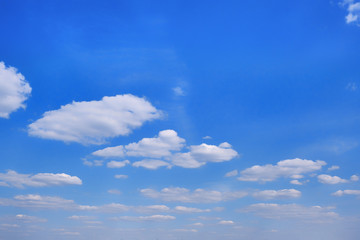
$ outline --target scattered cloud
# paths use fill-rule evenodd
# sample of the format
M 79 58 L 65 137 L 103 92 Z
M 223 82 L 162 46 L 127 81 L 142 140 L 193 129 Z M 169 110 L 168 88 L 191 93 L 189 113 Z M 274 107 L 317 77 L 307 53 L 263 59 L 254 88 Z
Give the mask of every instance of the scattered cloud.
M 247 195 L 247 193 L 239 191 L 233 192 L 229 192 L 211 191 L 202 189 L 198 189 L 191 191 L 185 188 L 173 187 L 169 188 L 164 188 L 159 192 L 155 190 L 151 189 L 143 189 L 139 191 L 146 197 L 157 199 L 160 199 L 164 201 L 178 202 L 197 203 L 213 203 L 217 202 L 233 200 L 241 198 Z
M 223 225 L 232 225 L 235 223 L 233 221 L 229 220 L 222 220 L 218 222 L 218 224 Z
M 359 181 L 359 176 L 355 175 L 352 175 L 350 179 L 350 180 L 355 182 L 358 181 Z
M 201 139 L 208 140 L 212 139 L 212 137 L 210 136 L 205 136 Z
M 31 216 L 23 214 L 18 214 L 15 216 L 16 220 L 20 220 L 20 221 L 29 223 L 42 222 L 47 222 L 47 219 L 43 218 L 40 218 L 35 216 Z
M 315 161 L 296 158 L 297 159 L 291 159 L 280 161 L 275 165 L 268 164 L 263 166 L 257 165 L 254 166 L 241 171 L 240 176 L 237 180 L 244 181 L 258 181 L 262 182 L 273 181 L 281 177 L 293 177 L 298 178 L 299 175 L 316 171 L 321 169 L 327 163 L 319 160 Z
M 131 163 L 129 162 L 131 161 L 125 160 L 123 161 L 111 161 L 107 163 L 107 167 L 110 168 L 121 168 Z
M 357 84 L 353 82 L 351 82 L 347 84 L 346 89 L 350 91 L 356 91 L 358 88 Z
M 20 174 L 13 170 L 9 170 L 5 173 L 0 173 L 0 186 L 23 188 L 26 186 L 35 187 L 61 186 L 62 185 L 81 185 L 82 183 L 81 179 L 76 176 L 71 176 L 67 174 L 63 173 L 56 173 L 58 174 L 50 173 L 39 173 L 34 175 L 30 174 Z
M 74 220 L 87 221 L 96 219 L 96 217 L 92 216 L 86 216 L 72 215 L 73 216 L 69 216 L 68 219 Z
M 318 175 L 318 177 L 317 177 L 319 182 L 326 184 L 330 184 L 347 183 L 348 181 L 348 180 L 340 178 L 341 177 L 336 176 L 332 176 L 324 174 L 320 174 L 322 175 Z
M 347 8 L 347 14 L 345 18 L 347 24 L 353 23 L 359 25 L 360 17 L 360 3 L 359 1 L 351 0 L 345 0 L 340 4 L 343 6 Z
M 18 73 L 17 69 L 13 67 L 6 67 L 4 62 L 0 62 L 0 118 L 9 118 L 10 114 L 15 111 L 21 108 L 25 109 L 26 105 L 24 103 L 28 98 L 32 90 L 28 82 L 26 81 L 24 76 L 20 73 Z
M 233 177 L 238 175 L 238 170 L 232 170 L 234 171 L 227 172 L 225 175 L 225 177 Z
M 137 221 L 135 222 L 144 221 L 164 221 L 175 220 L 176 218 L 176 217 L 169 215 L 152 215 L 150 216 L 126 216 L 116 217 L 112 218 L 112 220 L 116 220 L 131 221 Z
M 280 190 L 267 190 L 256 192 L 253 195 L 253 197 L 260 199 L 266 200 L 277 199 L 288 199 L 297 198 L 301 197 L 301 192 L 297 190 L 293 189 L 284 189 Z
M 177 86 L 179 87 L 175 87 L 172 89 L 176 97 L 177 96 L 185 96 L 185 92 L 184 91 L 181 87 Z
M 339 190 L 334 193 L 331 195 L 336 196 L 351 195 L 360 196 L 360 190 Z
M 82 160 L 84 165 L 91 167 L 94 166 L 96 167 L 103 166 L 104 162 L 103 160 L 95 160 L 91 161 L 84 158 Z
M 107 192 L 110 194 L 115 194 L 117 195 L 121 194 L 121 191 L 120 191 L 116 189 L 109 189 Z
M 340 169 L 340 167 L 336 165 L 334 165 L 330 167 L 329 166 L 328 171 L 332 171 Z
M 161 167 L 165 167 L 163 166 L 170 167 L 171 165 L 169 163 L 161 160 L 157 160 L 147 159 L 146 160 L 138 161 L 133 163 L 132 166 L 137 167 L 141 167 L 153 170 L 159 169 L 157 168 Z
M 181 206 L 177 206 L 173 209 L 177 212 L 180 213 L 196 213 L 211 212 L 211 210 L 209 209 L 201 209 L 189 207 Z
M 130 94 L 120 95 L 110 97 L 104 97 L 99 101 L 89 101 L 75 102 L 62 106 L 57 110 L 45 112 L 42 117 L 29 125 L 28 132 L 32 136 L 48 139 L 58 140 L 66 142 L 75 142 L 83 144 L 101 144 L 105 143 L 107 139 L 130 134 L 133 130 L 142 126 L 145 122 L 160 118 L 163 114 L 153 106 L 146 99 L 137 97 Z
M 128 175 L 123 175 L 120 174 L 113 176 L 117 179 L 127 179 L 128 177 Z
M 304 181 L 300 182 L 299 180 L 295 179 L 293 180 L 291 180 L 290 183 L 296 185 L 302 185 L 307 182 L 309 182 L 309 180 Z
M 284 204 L 262 203 L 257 203 L 259 204 L 254 204 L 247 207 L 239 211 L 242 212 L 250 212 L 255 214 L 264 218 L 275 219 L 297 219 L 306 221 L 317 222 L 326 222 L 331 221 L 338 218 L 338 214 L 332 211 L 332 208 L 327 207 L 315 206 L 308 207 L 296 204 Z

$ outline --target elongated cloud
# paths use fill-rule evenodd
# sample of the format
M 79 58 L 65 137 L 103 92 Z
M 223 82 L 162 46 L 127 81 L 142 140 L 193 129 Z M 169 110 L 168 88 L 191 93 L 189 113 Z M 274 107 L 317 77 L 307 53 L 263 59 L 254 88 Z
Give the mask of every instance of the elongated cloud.
M 273 199 L 287 199 L 298 198 L 301 196 L 301 192 L 297 190 L 293 189 L 284 189 L 280 190 L 266 190 L 257 192 L 253 194 L 254 197 L 260 199 L 268 200 Z
M 331 195 L 336 196 L 351 195 L 360 196 L 360 190 L 339 190 L 334 193 Z
M 348 13 L 345 18 L 346 22 L 346 23 L 350 24 L 351 23 L 355 23 L 359 24 L 360 20 L 360 3 L 359 1 L 349 0 L 344 0 L 342 3 L 342 5 L 346 7 Z
M 151 189 L 143 189 L 139 191 L 145 196 L 156 199 L 160 199 L 164 201 L 176 202 L 199 203 L 213 203 L 217 202 L 233 200 L 241 198 L 247 195 L 247 193 L 238 191 L 234 192 L 224 192 L 207 190 L 201 189 L 197 189 L 191 192 L 189 189 L 176 187 L 177 188 L 164 188 L 159 192 L 155 190 Z
M 107 139 L 119 136 L 131 134 L 132 130 L 141 127 L 145 122 L 160 118 L 162 114 L 149 102 L 143 98 L 136 97 L 130 94 L 125 95 L 119 95 L 111 97 L 104 97 L 99 101 L 91 101 L 75 102 L 62 106 L 57 110 L 49 111 L 44 113 L 43 117 L 30 124 L 28 128 L 28 133 L 32 136 L 48 139 L 58 140 L 66 142 L 75 142 L 83 144 L 101 144 L 105 143 Z
M 27 81 L 26 81 L 24 76 L 20 73 L 18 73 L 16 68 L 12 67 L 6 67 L 4 62 L 0 62 L 0 118 L 9 118 L 10 114 L 20 108 L 25 108 L 26 106 L 24 102 L 29 98 L 32 89 Z
M 240 176 L 237 180 L 244 181 L 263 181 L 261 182 L 273 181 L 281 177 L 289 177 L 297 179 L 303 177 L 302 174 L 313 172 L 321 169 L 327 163 L 321 160 L 316 161 L 301 159 L 297 158 L 295 159 L 291 159 L 280 161 L 275 165 L 268 164 L 263 166 L 257 165 L 254 166 L 241 171 Z
M 11 187 L 11 186 L 19 188 L 24 188 L 25 186 L 36 187 L 61 186 L 59 185 L 81 185 L 82 183 L 81 179 L 76 176 L 71 176 L 67 174 L 63 173 L 56 173 L 58 174 L 50 173 L 39 173 L 34 175 L 28 174 L 20 174 L 14 171 L 10 170 L 5 173 L 0 173 L 0 186 L 6 186 Z

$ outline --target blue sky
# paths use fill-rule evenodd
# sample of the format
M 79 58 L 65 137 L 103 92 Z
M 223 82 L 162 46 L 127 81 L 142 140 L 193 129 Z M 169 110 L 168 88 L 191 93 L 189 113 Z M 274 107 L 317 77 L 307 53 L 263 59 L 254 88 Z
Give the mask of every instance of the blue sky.
M 0 41 L 0 239 L 167 239 L 257 239 L 261 240 L 296 239 L 358 239 L 360 220 L 359 200 L 360 154 L 359 137 L 360 67 L 360 2 L 356 0 L 326 1 L 213 1 L 4 1 L 0 5 L 1 36 Z

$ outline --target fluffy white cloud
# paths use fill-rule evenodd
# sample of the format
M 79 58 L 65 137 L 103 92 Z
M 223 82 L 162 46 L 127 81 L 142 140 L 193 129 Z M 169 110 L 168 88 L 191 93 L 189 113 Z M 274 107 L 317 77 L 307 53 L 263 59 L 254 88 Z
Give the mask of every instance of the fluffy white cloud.
M 196 145 L 190 146 L 190 153 L 192 157 L 196 160 L 200 162 L 219 162 L 228 161 L 232 159 L 237 156 L 238 156 L 238 154 L 235 150 L 231 149 L 231 145 L 229 143 L 225 142 L 223 143 L 222 143 L 218 146 L 213 145 L 209 145 L 204 143 L 200 145 Z
M 228 192 L 212 191 L 201 189 L 197 189 L 191 192 L 191 191 L 185 188 L 174 187 L 172 188 L 164 188 L 159 192 L 155 190 L 151 189 L 143 189 L 139 191 L 145 196 L 156 199 L 160 199 L 164 201 L 180 202 L 195 203 L 213 203 L 223 201 L 227 201 L 241 198 L 247 195 L 247 193 L 238 191 L 234 192 Z
M 291 159 L 280 161 L 275 165 L 268 164 L 262 166 L 256 165 L 250 168 L 241 171 L 241 175 L 237 180 L 244 181 L 263 181 L 261 182 L 273 181 L 281 177 L 290 177 L 316 171 L 321 169 L 326 163 L 326 162 L 318 160 L 319 161 L 305 160 L 297 158 L 295 159 Z
M 332 195 L 336 196 L 351 195 L 360 196 L 360 190 L 339 190 L 334 193 Z
M 187 152 L 189 153 L 178 153 L 172 156 L 171 162 L 173 165 L 185 168 L 198 168 L 206 164 L 205 162 L 200 162 L 194 159 L 191 155 L 191 153 Z
M 296 185 L 303 185 L 303 183 L 296 179 L 295 180 L 291 180 L 290 183 Z
M 10 114 L 20 108 L 25 108 L 26 106 L 24 103 L 28 98 L 32 90 L 28 82 L 26 81 L 24 76 L 20 73 L 18 73 L 16 68 L 12 67 L 6 67 L 4 62 L 0 62 L 0 118 L 9 118 Z
M 49 111 L 44 113 L 43 117 L 29 125 L 28 132 L 32 136 L 48 139 L 52 139 L 67 142 L 75 142 L 83 144 L 103 144 L 107 139 L 123 135 L 127 135 L 131 133 L 133 129 L 141 127 L 144 122 L 160 118 L 162 116 L 161 112 L 154 107 L 147 100 L 128 94 L 124 95 L 119 95 L 111 97 L 104 97 L 99 101 L 91 101 L 75 102 L 62 106 L 57 110 Z
M 177 212 L 182 213 L 198 213 L 209 212 L 212 210 L 208 209 L 201 209 L 189 207 L 181 206 L 177 206 L 173 209 Z
M 232 170 L 234 171 L 227 172 L 225 175 L 225 177 L 231 177 L 239 175 L 238 174 L 238 170 Z
M 112 220 L 116 220 L 133 221 L 162 221 L 175 220 L 176 218 L 176 217 L 169 215 L 152 215 L 150 216 L 125 216 L 112 218 Z
M 55 174 L 53 173 L 39 173 L 34 175 L 28 174 L 20 174 L 12 170 L 8 170 L 7 173 L 0 173 L 0 186 L 9 186 L 7 187 L 13 186 L 19 188 L 24 188 L 25 186 L 36 187 L 58 186 L 63 185 L 81 185 L 82 183 L 81 179 L 76 176 L 71 176 L 67 174 L 63 173 L 59 173 Z
M 330 184 L 347 183 L 348 181 L 348 180 L 340 178 L 341 177 L 336 176 L 332 176 L 324 174 L 322 174 L 318 176 L 318 181 L 325 184 Z
M 153 170 L 160 168 L 158 167 L 163 167 L 165 166 L 170 167 L 171 165 L 167 162 L 159 160 L 145 159 L 147 160 L 138 161 L 133 163 L 132 166 L 137 167 L 141 167 Z
M 281 190 L 267 190 L 256 192 L 253 195 L 255 198 L 267 200 L 274 199 L 285 199 L 298 198 L 301 196 L 301 192 L 297 190 L 293 189 L 283 189 Z
M 347 7 L 347 11 L 348 13 L 345 18 L 346 19 L 346 23 L 351 24 L 349 23 L 354 23 L 359 24 L 360 18 L 360 2 L 352 0 L 344 0 L 342 3 L 343 6 Z
M 125 160 L 123 161 L 111 161 L 107 163 L 107 167 L 110 168 L 121 168 L 131 163 L 129 162 L 131 161 Z
M 331 212 L 332 208 L 318 206 L 314 206 L 308 207 L 296 204 L 283 204 L 261 203 L 257 203 L 259 204 L 254 204 L 247 207 L 241 210 L 243 212 L 251 212 L 264 218 L 275 219 L 298 219 L 307 221 L 316 222 L 330 221 L 338 218 L 338 214 L 332 211 Z
M 138 157 L 159 158 L 169 156 L 171 155 L 171 151 L 178 151 L 184 146 L 185 140 L 179 137 L 174 130 L 164 130 L 159 132 L 158 136 L 153 138 L 144 138 L 136 143 L 131 143 L 125 146 L 120 145 L 115 147 L 110 147 L 91 153 L 96 156 L 107 157 L 114 157 L 133 156 Z

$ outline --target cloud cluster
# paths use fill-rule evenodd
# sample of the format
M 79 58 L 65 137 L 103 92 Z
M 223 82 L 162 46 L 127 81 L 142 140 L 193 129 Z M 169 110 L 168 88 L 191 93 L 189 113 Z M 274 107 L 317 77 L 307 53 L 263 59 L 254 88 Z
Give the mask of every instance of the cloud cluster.
M 117 220 L 117 221 L 121 220 L 126 221 L 137 221 L 135 222 L 144 221 L 162 221 L 175 220 L 176 218 L 176 217 L 169 215 L 152 215 L 150 216 L 127 216 L 115 217 L 111 219 L 113 220 Z
M 319 160 L 315 161 L 302 159 L 297 158 L 295 159 L 291 159 L 280 161 L 275 165 L 268 164 L 263 166 L 257 165 L 254 166 L 241 171 L 240 176 L 237 180 L 244 181 L 258 181 L 262 182 L 273 181 L 281 177 L 288 177 L 296 179 L 302 178 L 303 176 L 302 174 L 313 172 L 321 169 L 327 163 Z
M 350 180 L 343 179 L 337 176 L 331 176 L 326 174 L 322 174 L 318 176 L 318 181 L 325 184 L 332 184 L 347 183 L 351 181 L 358 181 L 359 179 L 359 177 L 355 175 L 351 176 Z
M 360 196 L 360 190 L 339 190 L 334 193 L 332 195 L 336 196 L 351 195 Z
M 351 0 L 344 0 L 342 3 L 342 5 L 346 7 L 348 13 L 345 18 L 346 19 L 346 23 L 350 24 L 351 23 L 355 23 L 359 25 L 360 19 L 360 3 L 359 1 Z
M 297 198 L 301 197 L 301 192 L 297 190 L 293 189 L 285 189 L 281 190 L 266 190 L 257 192 L 253 194 L 253 197 L 260 199 L 268 200 L 275 199 L 288 199 Z
M 26 81 L 24 76 L 20 73 L 18 73 L 16 68 L 12 67 L 6 67 L 4 62 L 0 62 L 0 118 L 9 118 L 9 115 L 20 108 L 24 108 L 27 106 L 23 103 L 28 99 L 32 90 L 28 82 Z
M 169 168 L 173 166 L 177 166 L 185 168 L 197 168 L 209 162 L 219 162 L 228 161 L 238 156 L 238 153 L 234 150 L 230 144 L 226 142 L 222 143 L 219 146 L 204 144 L 188 146 L 189 152 L 181 152 L 179 151 L 185 147 L 185 140 L 179 137 L 176 131 L 172 130 L 164 130 L 159 132 L 158 136 L 151 138 L 144 138 L 138 142 L 131 143 L 127 145 L 108 147 L 94 152 L 91 154 L 98 157 L 109 158 L 136 157 L 142 157 L 147 158 L 140 161 L 137 161 L 132 164 L 135 167 L 142 167 L 150 169 L 155 169 L 165 166 Z
M 211 190 L 197 189 L 191 192 L 189 189 L 177 187 L 173 187 L 169 188 L 163 188 L 160 192 L 152 189 L 145 189 L 139 190 L 143 195 L 150 198 L 159 199 L 164 201 L 175 202 L 198 203 L 213 203 L 217 202 L 233 200 L 241 198 L 247 195 L 247 193 L 241 191 L 231 192 L 209 191 Z
M 20 174 L 12 170 L 9 170 L 5 173 L 0 173 L 0 186 L 6 186 L 11 187 L 11 186 L 19 188 L 24 188 L 25 186 L 36 187 L 58 186 L 63 185 L 81 185 L 82 183 L 81 179 L 76 176 L 71 176 L 67 174 L 63 173 L 56 173 L 58 174 L 50 173 L 39 173 L 34 175 L 28 174 Z
M 145 122 L 160 118 L 163 114 L 153 106 L 145 99 L 134 96 L 130 94 L 120 95 L 110 97 L 104 97 L 99 101 L 89 101 L 75 102 L 62 106 L 57 110 L 49 111 L 44 113 L 42 118 L 37 120 L 28 126 L 28 133 L 32 136 L 48 139 L 58 140 L 66 142 L 75 142 L 83 144 L 101 144 L 105 143 L 107 139 L 130 134 L 132 130 L 141 127 Z

